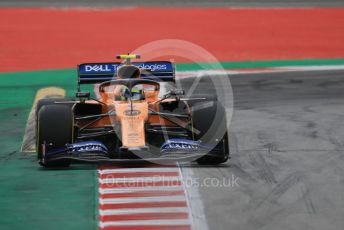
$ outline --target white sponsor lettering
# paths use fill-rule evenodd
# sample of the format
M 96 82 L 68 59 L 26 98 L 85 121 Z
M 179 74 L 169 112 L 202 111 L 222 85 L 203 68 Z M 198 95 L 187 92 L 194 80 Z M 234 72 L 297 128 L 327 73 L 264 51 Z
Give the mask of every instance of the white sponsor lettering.
M 112 70 L 110 69 L 109 65 L 105 65 L 105 64 L 103 65 L 85 65 L 85 71 L 88 72 L 94 71 L 95 72 L 107 72 Z
M 86 146 L 79 146 L 73 147 L 71 151 L 74 152 L 80 152 L 95 151 L 102 151 L 102 148 L 100 146 L 94 145 L 88 145 Z
M 122 65 L 112 64 L 97 64 L 95 65 L 85 65 L 84 69 L 86 73 L 87 72 L 107 72 L 116 71 L 119 66 L 121 66 Z M 142 63 L 140 64 L 136 64 L 136 66 L 142 69 L 148 70 L 151 71 L 158 71 L 167 70 L 168 68 L 166 64 L 150 64 Z
M 147 64 L 143 63 L 138 65 L 137 66 L 137 67 L 147 70 L 153 71 L 157 71 L 166 70 L 167 69 L 167 65 L 165 64 Z
M 163 147 L 163 149 L 180 149 L 178 150 L 186 149 L 190 149 L 195 150 L 199 149 L 199 146 L 190 144 L 176 143 L 171 143 Z

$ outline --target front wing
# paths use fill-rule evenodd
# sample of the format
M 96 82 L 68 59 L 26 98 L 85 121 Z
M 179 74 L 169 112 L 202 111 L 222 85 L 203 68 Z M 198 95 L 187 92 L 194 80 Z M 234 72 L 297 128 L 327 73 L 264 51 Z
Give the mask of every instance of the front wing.
M 65 160 L 71 160 L 76 162 L 97 163 L 133 163 L 150 162 L 166 164 L 170 164 L 178 162 L 187 162 L 194 161 L 207 154 L 216 157 L 221 157 L 222 150 L 216 148 L 212 149 L 209 147 L 202 145 L 199 141 L 195 141 L 184 139 L 170 139 L 163 144 L 160 149 L 160 154 L 154 154 L 150 152 L 148 147 L 138 148 L 133 149 L 121 148 L 120 151 L 129 152 L 133 153 L 130 158 L 111 158 L 107 148 L 104 144 L 98 141 L 86 141 L 70 144 L 66 144 L 64 148 L 59 148 L 46 152 L 44 151 L 42 155 L 41 163 L 51 162 Z

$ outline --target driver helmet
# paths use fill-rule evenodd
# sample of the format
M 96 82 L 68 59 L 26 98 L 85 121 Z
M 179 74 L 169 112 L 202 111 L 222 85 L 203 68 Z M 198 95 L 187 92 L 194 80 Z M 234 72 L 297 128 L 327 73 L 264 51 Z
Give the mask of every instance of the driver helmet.
M 117 71 L 117 77 L 123 79 L 129 79 L 140 78 L 141 73 L 139 68 L 133 65 L 126 65 L 119 67 Z
M 117 77 L 120 79 L 139 79 L 141 74 L 141 72 L 139 68 L 133 65 L 124 65 L 120 67 L 119 67 L 117 71 Z M 136 86 L 131 90 L 131 94 L 129 91 L 126 87 L 122 87 L 120 90 L 120 95 L 121 93 L 120 100 L 125 100 L 129 98 L 130 94 L 132 95 L 132 100 L 140 100 L 144 97 L 143 94 L 143 90 L 142 86 Z

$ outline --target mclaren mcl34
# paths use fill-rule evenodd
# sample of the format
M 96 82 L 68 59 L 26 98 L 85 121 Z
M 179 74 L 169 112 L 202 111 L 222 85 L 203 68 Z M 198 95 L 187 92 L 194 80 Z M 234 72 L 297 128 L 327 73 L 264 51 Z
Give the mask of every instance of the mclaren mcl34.
M 197 162 L 201 164 L 219 164 L 227 161 L 229 157 L 229 146 L 226 117 L 224 106 L 215 98 L 208 95 L 194 95 L 186 98 L 184 90 L 175 87 L 175 69 L 173 63 L 168 61 L 132 62 L 131 59 L 139 58 L 139 55 L 117 55 L 123 62 L 101 63 L 86 63 L 78 65 L 78 86 L 75 99 L 61 98 L 53 98 L 43 99 L 38 102 L 36 108 L 36 146 L 39 163 L 45 167 L 67 167 L 73 162 L 108 163 L 121 164 L 127 162 L 149 162 L 168 164 L 178 162 Z M 80 90 L 83 84 L 95 84 L 96 92 L 94 97 L 90 92 Z M 169 90 L 161 91 L 163 84 L 169 84 Z

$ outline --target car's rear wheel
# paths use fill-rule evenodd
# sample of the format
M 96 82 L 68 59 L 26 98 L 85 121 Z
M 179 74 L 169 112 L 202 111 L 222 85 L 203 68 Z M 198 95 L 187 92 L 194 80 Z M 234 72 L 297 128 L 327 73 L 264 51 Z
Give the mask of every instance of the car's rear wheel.
M 200 140 L 202 144 L 204 144 L 212 149 L 208 153 L 197 160 L 198 164 L 218 164 L 226 162 L 229 158 L 230 155 L 229 150 L 228 132 L 227 129 L 226 112 L 222 104 L 215 100 L 211 100 L 198 103 L 192 104 L 192 111 L 193 127 L 195 130 L 194 135 L 196 140 Z
M 68 105 L 63 105 L 49 104 L 41 107 L 37 115 L 37 131 L 36 129 L 37 147 L 36 145 L 38 159 L 40 164 L 46 167 L 68 167 L 70 163 L 70 160 L 57 160 L 49 161 L 49 158 L 45 157 L 45 153 L 46 153 L 54 149 L 63 148 L 68 143 L 73 143 L 73 113 L 71 107 Z

